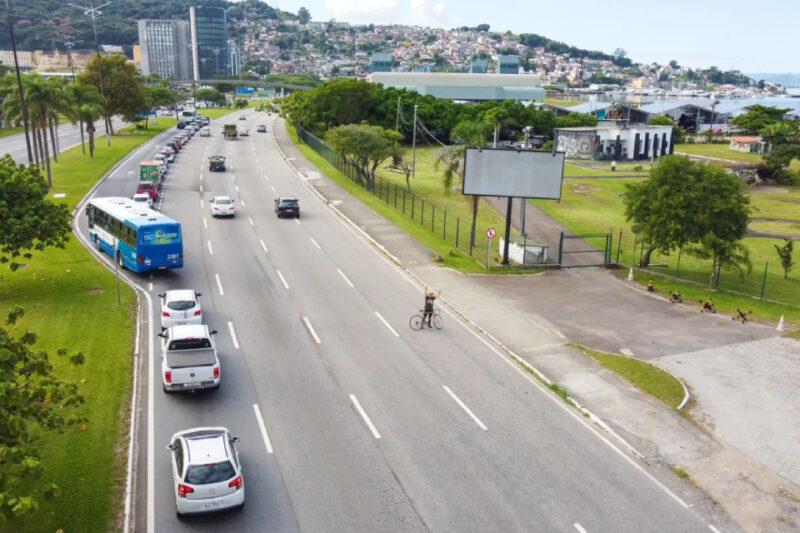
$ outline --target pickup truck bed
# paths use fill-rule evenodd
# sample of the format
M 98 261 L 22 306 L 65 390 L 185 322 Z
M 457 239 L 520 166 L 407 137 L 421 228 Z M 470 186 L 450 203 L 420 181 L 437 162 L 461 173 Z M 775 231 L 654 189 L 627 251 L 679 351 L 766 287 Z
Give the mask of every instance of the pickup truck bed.
M 191 367 L 196 367 L 213 365 L 217 362 L 212 349 L 205 349 L 203 350 L 169 351 L 166 355 L 166 363 L 168 367 L 173 369 Z

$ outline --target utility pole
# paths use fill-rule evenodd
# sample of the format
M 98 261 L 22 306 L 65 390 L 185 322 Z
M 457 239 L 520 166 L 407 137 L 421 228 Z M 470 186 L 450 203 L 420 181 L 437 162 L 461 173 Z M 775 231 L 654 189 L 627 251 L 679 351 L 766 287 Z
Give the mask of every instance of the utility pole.
M 30 138 L 29 127 L 29 118 L 28 109 L 25 101 L 23 88 L 19 66 L 12 20 L 11 11 L 10 0 L 5 0 L 7 19 L 12 50 L 17 81 L 21 109 L 29 164 L 33 164 L 33 157 Z
M 67 49 L 68 59 L 68 64 L 71 70 L 72 76 L 72 81 L 74 82 L 76 78 L 75 75 L 75 70 L 73 60 L 72 62 L 71 52 L 75 45 L 78 41 L 65 41 L 63 43 Z
M 397 99 L 396 118 L 396 122 L 395 131 L 399 133 L 399 122 L 400 118 L 401 102 L 401 98 L 399 95 Z
M 416 157 L 416 150 L 417 128 L 417 104 L 414 105 L 413 120 L 412 148 L 412 179 L 416 178 L 415 177 Z

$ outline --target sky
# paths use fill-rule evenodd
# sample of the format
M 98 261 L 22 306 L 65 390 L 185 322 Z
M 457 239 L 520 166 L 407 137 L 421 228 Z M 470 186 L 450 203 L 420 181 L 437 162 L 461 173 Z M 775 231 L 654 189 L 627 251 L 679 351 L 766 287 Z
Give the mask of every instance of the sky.
M 535 33 L 576 46 L 610 53 L 618 47 L 625 49 L 632 60 L 645 63 L 656 62 L 665 64 L 674 58 L 679 64 L 694 67 L 716 66 L 724 70 L 735 68 L 747 73 L 764 72 L 800 72 L 800 33 L 797 28 L 800 17 L 800 0 L 567 0 L 563 2 L 536 0 L 328 0 L 267 0 L 269 4 L 294 13 L 302 6 L 308 8 L 315 22 L 333 19 L 353 23 L 399 23 L 448 28 L 488 23 L 494 31 L 510 30 L 516 33 Z

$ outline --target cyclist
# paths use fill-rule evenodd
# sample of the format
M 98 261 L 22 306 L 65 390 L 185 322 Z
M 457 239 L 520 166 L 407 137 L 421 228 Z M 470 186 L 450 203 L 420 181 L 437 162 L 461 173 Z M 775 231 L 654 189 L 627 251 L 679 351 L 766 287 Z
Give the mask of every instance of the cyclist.
M 441 290 L 437 293 L 430 288 L 426 288 L 424 309 L 423 316 L 423 328 L 426 321 L 429 328 L 431 327 L 431 321 L 433 316 L 434 308 L 434 303 L 441 293 Z

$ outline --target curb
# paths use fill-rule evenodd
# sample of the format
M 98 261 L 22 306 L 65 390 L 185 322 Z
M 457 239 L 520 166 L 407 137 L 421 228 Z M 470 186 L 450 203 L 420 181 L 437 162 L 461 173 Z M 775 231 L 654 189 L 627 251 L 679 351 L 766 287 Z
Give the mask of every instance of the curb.
M 424 287 L 428 286 L 424 281 L 406 267 L 401 260 L 390 252 L 386 248 L 332 204 L 312 185 L 302 178 L 302 175 L 294 164 L 286 156 L 276 139 L 273 125 L 272 134 L 273 141 L 283 159 L 294 171 L 301 178 L 301 182 L 319 198 L 329 209 L 364 236 L 367 240 L 396 264 L 402 271 Z M 549 387 L 553 382 L 542 372 L 526 361 L 493 335 L 484 329 L 444 298 L 438 298 L 451 310 L 474 329 L 482 334 L 509 356 L 512 361 L 528 370 L 541 382 Z M 644 455 L 611 428 L 606 422 L 568 395 L 565 400 L 610 435 L 626 449 L 641 460 L 645 459 Z M 563 339 L 563 333 L 539 326 L 558 337 Z

